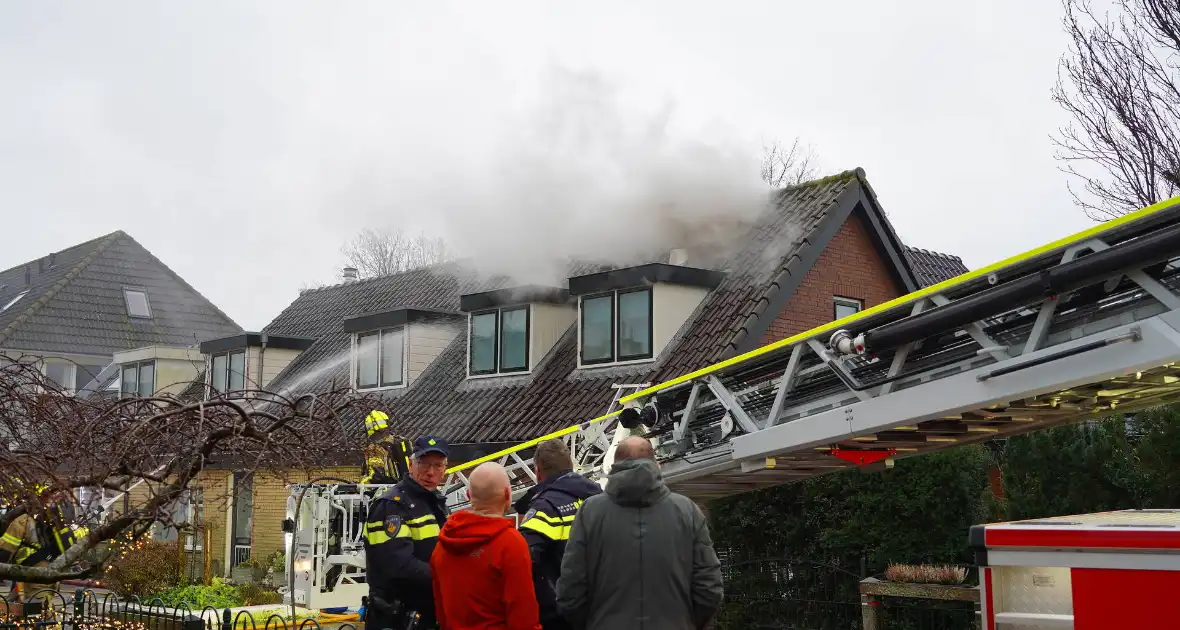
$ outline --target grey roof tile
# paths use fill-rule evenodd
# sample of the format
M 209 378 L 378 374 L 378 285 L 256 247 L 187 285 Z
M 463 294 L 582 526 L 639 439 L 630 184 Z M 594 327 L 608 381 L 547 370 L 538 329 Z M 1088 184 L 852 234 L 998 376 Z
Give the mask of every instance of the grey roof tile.
M 0 307 L 26 288 L 29 293 L 0 315 L 0 347 L 31 352 L 62 352 L 108 356 L 116 352 L 151 345 L 189 345 L 207 339 L 240 333 L 241 327 L 126 233 L 118 231 L 0 273 Z M 123 287 L 143 288 L 148 296 L 152 317 L 146 320 L 132 318 L 127 315 Z
M 969 271 L 960 257 L 909 246 L 905 246 L 905 252 L 915 276 L 923 286 L 930 286 L 958 276 Z

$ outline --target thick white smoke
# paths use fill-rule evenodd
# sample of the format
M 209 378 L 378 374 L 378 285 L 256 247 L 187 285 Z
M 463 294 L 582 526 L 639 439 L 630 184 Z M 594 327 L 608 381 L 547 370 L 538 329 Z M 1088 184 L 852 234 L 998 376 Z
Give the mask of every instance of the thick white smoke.
M 670 132 L 671 108 L 647 115 L 625 107 L 617 90 L 595 74 L 555 70 L 549 73 L 536 102 L 505 121 L 495 142 L 475 160 L 476 167 L 448 174 L 446 181 L 429 182 L 430 194 L 423 195 L 429 220 L 457 251 L 471 258 L 483 276 L 508 275 L 522 283 L 559 285 L 566 275 L 565 261 L 572 259 L 616 264 L 648 261 L 668 249 L 689 246 L 713 252 L 737 241 L 766 206 L 768 187 L 760 180 L 757 148 L 726 137 L 709 140 L 698 129 L 677 135 Z

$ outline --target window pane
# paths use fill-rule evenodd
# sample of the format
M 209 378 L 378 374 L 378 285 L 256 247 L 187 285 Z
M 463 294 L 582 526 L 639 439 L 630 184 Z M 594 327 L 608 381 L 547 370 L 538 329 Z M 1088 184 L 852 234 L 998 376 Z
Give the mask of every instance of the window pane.
M 470 369 L 472 373 L 485 373 L 495 371 L 496 363 L 496 331 L 497 313 L 492 313 L 471 316 L 471 364 Z
M 646 290 L 623 293 L 619 294 L 619 351 L 620 359 L 635 358 L 645 358 L 651 355 L 652 338 L 651 307 L 651 292 Z
M 230 391 L 239 391 L 245 388 L 245 352 L 238 352 L 230 355 L 229 360 L 228 387 Z
M 527 341 L 528 307 L 502 311 L 501 336 L 501 357 L 500 366 L 501 370 L 523 370 L 528 368 L 527 351 Z
M 582 325 L 582 358 L 584 362 L 599 360 L 609 360 L 613 358 L 613 296 L 603 296 L 583 300 Z
M 403 335 L 402 330 L 386 330 L 381 333 L 382 348 L 381 355 L 381 377 L 382 385 L 396 385 L 402 383 L 403 343 Z
M 357 388 L 363 388 L 377 387 L 378 381 L 379 336 L 375 333 L 358 336 L 357 351 Z
M 212 365 L 211 384 L 214 391 L 220 394 L 226 393 L 227 379 L 227 364 L 228 360 L 226 355 L 221 355 L 215 355 L 212 359 Z
M 154 366 L 154 362 L 149 362 L 140 365 L 139 372 L 139 392 L 141 396 L 148 397 L 152 396 L 155 392 Z
M 73 368 L 72 364 L 51 362 L 45 364 L 46 376 L 49 380 L 68 391 L 74 388 Z
M 841 319 L 861 311 L 859 304 L 851 301 L 840 300 L 835 302 L 835 319 Z
M 146 318 L 151 316 L 150 308 L 146 294 L 141 291 L 124 290 L 128 314 L 133 317 L 137 317 Z
M 84 365 L 80 364 L 75 367 L 75 389 L 80 390 L 87 386 L 90 382 L 96 378 L 105 366 L 99 365 Z
M 133 365 L 129 365 L 122 368 L 121 385 L 121 393 L 124 395 L 135 395 L 138 390 L 138 373 L 137 366 Z

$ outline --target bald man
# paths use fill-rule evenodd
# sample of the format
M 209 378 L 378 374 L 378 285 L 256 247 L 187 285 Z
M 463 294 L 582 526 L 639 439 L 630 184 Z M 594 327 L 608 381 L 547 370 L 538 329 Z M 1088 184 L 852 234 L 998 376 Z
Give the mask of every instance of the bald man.
M 619 443 L 604 493 L 585 500 L 572 527 L 557 584 L 557 606 L 577 630 L 611 630 L 627 628 L 643 628 L 653 630 L 704 629 L 719 610 L 722 598 L 722 575 L 703 512 L 691 499 L 670 491 L 664 483 L 652 444 L 645 437 L 631 436 Z
M 477 466 L 469 476 L 467 495 L 472 508 L 452 515 L 443 527 L 430 561 L 437 619 L 442 630 L 458 630 L 493 627 L 508 630 L 540 630 L 538 606 L 535 598 L 528 545 L 515 526 L 515 519 L 506 516 L 511 500 L 511 486 L 506 470 L 494 461 Z

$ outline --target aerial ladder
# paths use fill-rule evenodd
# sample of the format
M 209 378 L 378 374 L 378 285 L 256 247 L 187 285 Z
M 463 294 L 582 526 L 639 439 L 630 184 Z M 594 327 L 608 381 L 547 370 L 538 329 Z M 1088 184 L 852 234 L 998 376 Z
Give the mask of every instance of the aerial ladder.
M 466 473 L 482 461 L 499 461 L 509 469 L 517 496 L 535 483 L 528 454 L 540 440 L 566 438 L 580 472 L 601 481 L 609 470 L 614 447 L 626 435 L 643 435 L 653 441 L 666 483 L 673 489 L 702 502 L 850 468 L 885 469 L 897 459 L 1180 400 L 1180 196 L 1006 259 L 662 383 L 619 386 L 608 411 L 600 417 L 451 468 L 444 490 L 453 508 L 462 508 Z M 304 591 L 300 605 L 318 606 L 325 596 Z

